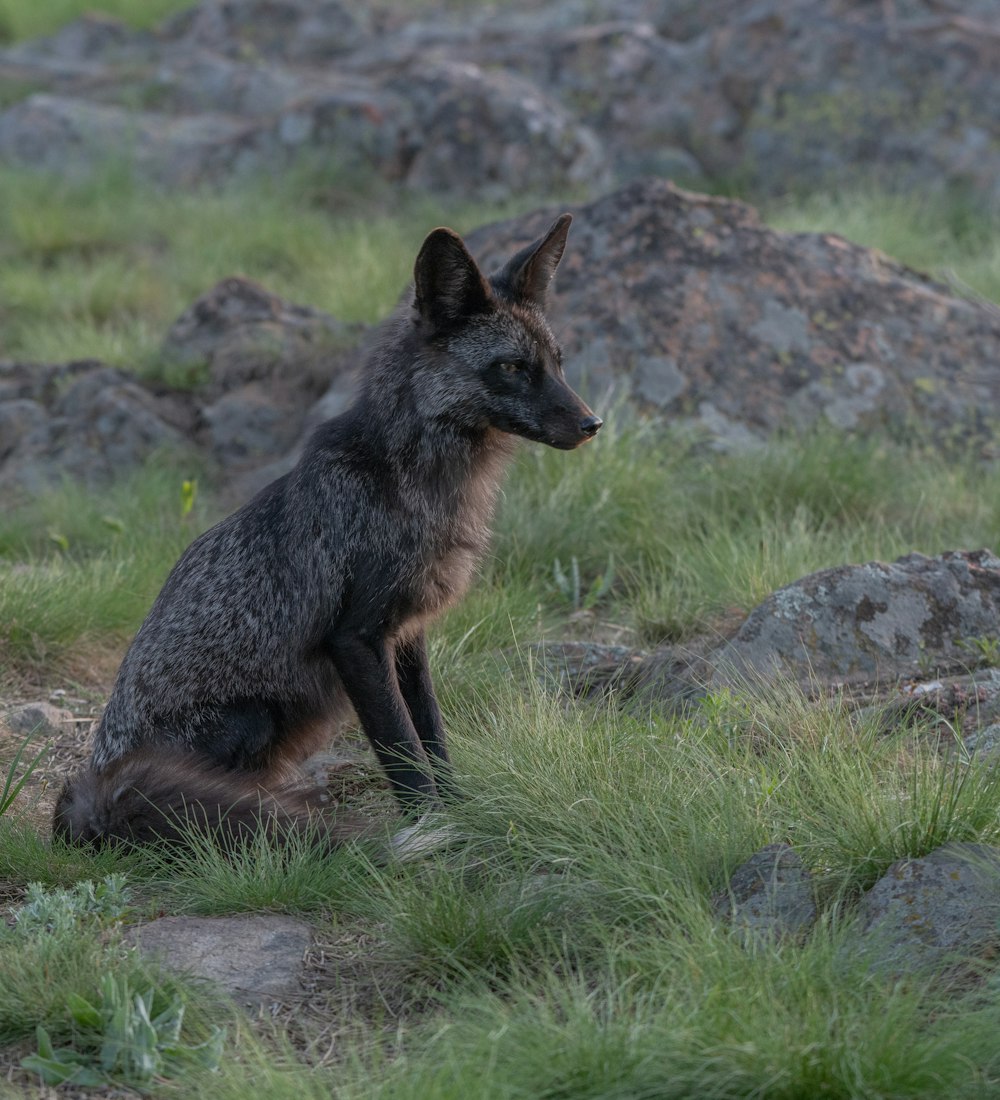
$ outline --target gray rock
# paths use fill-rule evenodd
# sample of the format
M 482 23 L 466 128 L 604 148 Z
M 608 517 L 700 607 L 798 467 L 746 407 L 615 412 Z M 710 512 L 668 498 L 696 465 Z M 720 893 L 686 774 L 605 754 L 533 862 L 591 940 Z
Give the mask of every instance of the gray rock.
M 975 552 L 955 551 L 932 558 L 913 553 L 892 563 L 872 562 L 820 571 L 777 591 L 752 611 L 736 635 L 714 657 L 713 685 L 786 675 L 800 682 L 888 681 L 917 673 L 928 663 L 942 667 L 968 665 L 967 639 L 995 635 L 1000 613 L 1000 561 L 988 550 Z
M 203 366 L 208 370 L 211 393 L 221 394 L 250 382 L 308 375 L 325 388 L 336 373 L 336 354 L 356 340 L 358 327 L 345 325 L 322 311 L 288 302 L 248 278 L 230 277 L 219 282 L 202 295 L 173 322 L 159 351 L 164 361 L 184 367 Z
M 18 43 L 0 52 L 0 62 L 39 61 L 46 63 L 53 73 L 66 68 L 93 72 L 93 63 L 118 62 L 134 63 L 138 58 L 148 57 L 155 48 L 155 37 L 151 32 L 137 30 L 118 20 L 100 12 L 89 12 L 57 29 L 54 33 Z
M 788 844 L 771 844 L 756 853 L 736 870 L 730 879 L 728 889 L 717 894 L 712 900 L 713 912 L 749 941 L 801 940 L 809 931 L 818 917 L 810 874 L 796 852 Z
M 31 369 L 27 364 L 8 373 L 9 392 L 21 392 L 33 395 L 0 402 L 0 488 L 15 496 L 27 495 L 70 476 L 95 486 L 105 483 L 163 450 L 183 451 L 189 447 L 195 424 L 190 396 L 152 391 L 125 373 L 88 362 L 59 367 L 36 369 L 37 378 L 28 381 L 22 376 Z
M 202 410 L 203 427 L 200 437 L 207 445 L 215 459 L 227 467 L 255 464 L 284 455 L 297 443 L 305 411 L 305 403 L 284 402 L 262 383 L 254 382 L 224 394 Z
M 0 113 L 0 161 L 39 168 L 65 175 L 87 174 L 110 159 L 122 159 L 141 175 L 169 185 L 193 184 L 220 177 L 238 164 L 241 148 L 253 146 L 255 131 L 244 121 L 214 113 L 177 117 L 47 94 L 34 94 Z
M 335 91 L 346 84 L 358 85 L 334 74 L 294 69 L 277 63 L 260 60 L 237 60 L 203 50 L 177 49 L 163 53 L 154 63 L 131 69 L 93 89 L 91 98 L 175 114 L 195 114 L 203 110 L 250 117 L 273 115 L 296 103 L 327 91 Z
M 312 933 L 308 924 L 287 916 L 268 914 L 221 917 L 164 917 L 133 929 L 131 937 L 141 952 L 170 970 L 210 981 L 244 1007 L 255 1007 L 272 1001 L 294 998 L 301 993 L 300 982 L 304 969 L 304 957 L 312 942 Z
M 203 2 L 167 20 L 160 29 L 162 37 L 185 48 L 207 49 L 226 56 L 279 58 L 295 62 L 322 63 L 358 48 L 372 32 L 372 19 L 365 6 L 343 0 L 203 0 Z
M 863 960 L 871 969 L 891 974 L 906 975 L 937 970 L 972 959 L 993 958 L 1000 945 L 1000 851 L 992 846 L 955 842 L 944 845 L 923 858 L 897 861 L 862 899 L 860 909 L 861 933 L 846 949 L 846 958 Z
M 473 64 L 446 61 L 415 64 L 389 85 L 412 105 L 417 127 L 406 182 L 411 186 L 429 191 L 472 193 L 496 199 L 513 194 L 540 193 L 582 185 L 599 186 L 608 179 L 604 152 L 596 136 L 535 85 L 504 71 L 487 70 Z
M 988 757 L 993 758 L 997 757 L 1000 752 L 1000 723 L 994 722 L 972 731 L 963 737 L 963 745 L 966 752 L 981 759 Z
M 172 325 L 160 352 L 165 361 L 185 367 L 204 367 L 209 377 L 202 391 L 209 401 L 202 410 L 202 427 L 198 437 L 220 463 L 228 467 L 270 462 L 293 449 L 304 433 L 307 414 L 330 385 L 349 386 L 354 357 L 345 352 L 357 337 L 356 327 L 343 325 L 320 311 L 291 304 L 248 279 L 233 277 L 219 283 L 194 302 Z
M 12 733 L 22 736 L 34 735 L 34 741 L 58 736 L 66 732 L 67 724 L 73 721 L 73 712 L 57 707 L 47 702 L 40 701 L 20 705 L 0 712 L 0 722 Z
M 586 698 L 599 697 L 623 686 L 645 654 L 624 645 L 611 645 L 588 641 L 565 641 L 561 642 L 543 642 L 530 645 L 527 650 L 530 662 L 534 663 L 543 683 L 573 696 Z

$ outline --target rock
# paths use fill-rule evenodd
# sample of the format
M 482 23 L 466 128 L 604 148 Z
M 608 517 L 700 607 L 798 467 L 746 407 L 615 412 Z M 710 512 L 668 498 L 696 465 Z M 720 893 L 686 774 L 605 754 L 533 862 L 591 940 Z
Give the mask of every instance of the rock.
M 1000 850 L 987 845 L 955 842 L 942 846 L 923 858 L 897 861 L 862 899 L 860 907 L 861 933 L 845 950 L 845 958 L 863 961 L 873 970 L 895 975 L 920 975 L 973 959 L 995 958 L 1000 940 Z
M 723 88 L 737 89 L 744 122 L 735 152 L 756 187 L 779 193 L 796 187 L 831 186 L 868 174 L 895 188 L 926 189 L 962 185 L 986 199 L 998 194 L 1000 120 L 990 106 L 1000 92 L 1000 19 L 995 4 L 990 12 L 953 14 L 923 3 L 888 19 L 881 5 L 841 4 L 833 13 L 822 0 L 799 0 L 791 5 L 749 5 L 710 34 L 717 76 Z
M 981 760 L 985 758 L 996 758 L 1000 752 L 1000 723 L 994 722 L 976 729 L 966 735 L 963 739 L 963 744 L 965 751 Z
M 194 116 L 177 117 L 47 94 L 34 94 L 0 113 L 0 161 L 42 169 L 64 175 L 85 175 L 114 157 L 125 161 L 136 173 L 169 185 L 188 185 L 219 178 L 239 162 L 240 149 L 253 146 L 254 131 L 247 123 L 231 117 L 207 112 Z
M 18 43 L 0 52 L 0 65 L 9 62 L 42 62 L 54 73 L 68 68 L 94 72 L 93 63 L 122 62 L 132 64 L 138 59 L 149 57 L 155 47 L 155 37 L 151 32 L 136 30 L 119 20 L 100 12 L 89 12 L 57 29 L 54 33 Z
M 282 456 L 299 442 L 307 413 L 330 385 L 348 385 L 354 359 L 344 351 L 357 337 L 356 327 L 343 325 L 321 311 L 291 304 L 250 280 L 236 277 L 221 281 L 189 307 L 171 327 L 160 352 L 165 361 L 187 368 L 205 367 L 209 379 L 202 391 L 209 401 L 202 411 L 201 439 L 224 467 L 266 462 Z
M 371 164 L 390 180 L 407 176 L 406 151 L 415 153 L 412 184 L 490 196 L 613 179 L 622 182 L 650 172 L 691 181 L 736 178 L 759 193 L 839 185 L 873 175 L 894 188 L 961 190 L 989 203 L 1000 191 L 1000 121 L 992 107 L 1000 90 L 1000 16 L 988 0 L 952 12 L 934 0 L 859 4 L 854 0 L 720 0 L 696 5 L 683 0 L 558 0 L 517 10 L 504 6 L 418 16 L 331 0 L 208 0 L 167 20 L 157 32 L 135 31 L 105 17 L 85 16 L 47 37 L 0 51 L 0 83 L 25 81 L 78 107 L 36 106 L 7 120 L 0 155 L 39 164 L 90 163 L 119 137 L 119 146 L 145 173 L 170 184 L 220 178 L 236 170 L 282 169 L 292 133 L 319 131 L 305 123 L 316 111 L 298 112 L 275 131 L 275 115 L 325 89 L 351 115 L 337 81 L 359 81 L 384 127 L 356 115 L 319 146 L 354 165 Z M 135 110 L 129 127 L 116 115 L 93 118 L 90 99 L 183 114 L 154 118 Z M 365 158 L 353 132 L 398 148 Z M 45 158 L 30 136 L 42 129 L 62 147 Z M 252 134 L 242 134 L 223 111 L 240 113 Z
M 918 673 L 922 665 L 945 666 L 969 664 L 968 638 L 995 636 L 1000 609 L 1000 561 L 989 550 L 948 552 L 935 558 L 913 553 L 891 563 L 873 562 L 819 571 L 778 590 L 753 610 L 737 633 L 712 659 L 716 667 L 712 682 L 715 687 L 760 677 L 788 676 L 802 683 L 888 681 Z
M 309 924 L 287 916 L 269 914 L 244 916 L 214 917 L 163 917 L 131 930 L 131 937 L 141 952 L 170 970 L 210 981 L 243 1006 L 254 1008 L 272 1001 L 293 998 L 300 994 L 300 982 L 304 969 L 304 957 L 313 940 Z
M 167 20 L 161 28 L 161 36 L 184 50 L 202 49 L 237 58 L 279 58 L 289 61 L 316 64 L 338 57 L 360 46 L 372 32 L 372 20 L 365 6 L 340 0 L 203 0 L 203 2 Z
M 125 373 L 88 360 L 63 366 L 48 367 L 26 364 L 4 364 L 0 376 L 0 488 L 16 496 L 31 494 L 70 475 L 92 486 L 104 484 L 146 460 L 157 451 L 187 449 L 194 430 L 193 402 L 189 396 L 146 387 Z
M 58 736 L 65 733 L 67 724 L 74 720 L 72 712 L 55 706 L 47 702 L 40 701 L 20 705 L 0 712 L 0 723 L 12 733 L 24 737 L 33 734 L 32 741 L 38 741 Z
M 359 81 L 350 81 L 336 75 L 292 68 L 259 59 L 240 61 L 203 50 L 167 52 L 151 64 L 131 70 L 93 90 L 92 97 L 126 106 L 142 105 L 146 108 L 173 114 L 192 114 L 207 111 L 250 117 L 273 115 L 299 102 L 345 86 L 357 87 Z
M 791 426 L 806 429 L 823 420 L 846 430 L 864 431 L 887 426 L 902 433 L 915 423 L 944 441 L 977 433 L 991 439 L 1000 415 L 1000 393 L 991 381 L 994 363 L 1000 360 L 1000 316 L 950 294 L 943 287 L 877 253 L 830 234 L 793 234 L 768 229 L 744 203 L 683 192 L 664 181 L 641 181 L 581 206 L 568 205 L 575 218 L 567 252 L 559 270 L 549 316 L 565 343 L 567 376 L 592 396 L 611 386 L 629 393 L 639 405 L 731 446 L 734 427 L 748 441 Z M 466 239 L 485 267 L 495 266 L 512 250 L 542 235 L 563 205 L 478 230 Z
M 564 642 L 543 642 L 530 645 L 527 650 L 529 661 L 536 665 L 543 683 L 550 684 L 558 690 L 583 698 L 600 697 L 621 687 L 644 656 L 642 652 L 623 645 L 611 645 L 588 641 L 568 641 Z
M 754 854 L 733 873 L 727 889 L 712 898 L 712 908 L 717 917 L 728 922 L 733 929 L 749 941 L 801 940 L 809 932 L 818 915 L 810 875 L 796 852 L 788 844 L 771 844 Z
M 598 135 L 621 182 L 649 170 L 696 180 L 702 171 L 731 181 L 735 176 L 755 191 L 784 192 L 877 177 L 893 188 L 962 187 L 988 201 L 997 194 L 1000 124 L 991 107 L 997 96 L 1000 19 L 988 0 L 959 14 L 930 2 L 885 5 L 821 0 L 727 0 L 697 5 L 675 0 L 559 0 L 528 10 L 483 11 L 429 20 L 397 21 L 362 46 L 355 61 L 368 71 L 415 58 L 464 62 L 521 73 Z M 687 159 L 659 157 L 663 148 L 677 148 Z
M 873 702 L 859 707 L 852 712 L 852 720 L 856 726 L 867 726 L 880 732 L 888 732 L 917 725 L 927 728 L 939 727 L 944 748 L 963 757 L 956 742 L 956 734 L 961 735 L 965 746 L 964 753 L 969 754 L 979 749 L 984 752 L 989 751 L 989 729 L 1000 717 L 1000 671 L 991 668 L 966 674 L 927 681 L 904 680 L 892 686 L 887 694 L 876 696 Z
M 472 193 L 496 200 L 512 194 L 552 191 L 587 184 L 599 187 L 608 177 L 604 152 L 595 135 L 531 83 L 503 71 L 488 71 L 469 63 L 441 62 L 412 66 L 389 86 L 411 103 L 417 120 L 412 157 L 405 179 L 409 185 L 430 192 Z
M 220 394 L 247 383 L 264 380 L 270 383 L 307 376 L 325 389 L 335 371 L 336 353 L 356 340 L 358 327 L 345 325 L 322 311 L 288 302 L 251 280 L 238 276 L 222 280 L 198 298 L 172 324 L 160 349 L 162 360 L 183 367 L 207 366 L 211 392 Z

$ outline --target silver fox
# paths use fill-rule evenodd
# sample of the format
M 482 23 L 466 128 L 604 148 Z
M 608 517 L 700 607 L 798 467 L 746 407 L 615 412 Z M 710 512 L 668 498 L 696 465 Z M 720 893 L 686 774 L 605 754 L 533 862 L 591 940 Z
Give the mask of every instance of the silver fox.
M 428 666 L 425 626 L 464 594 L 488 545 L 490 525 L 503 472 L 519 437 L 569 450 L 592 438 L 603 423 L 565 382 L 559 348 L 543 314 L 547 289 L 565 248 L 571 217 L 564 213 L 540 240 L 518 252 L 493 276 L 484 277 L 459 236 L 443 227 L 428 234 L 415 261 L 413 297 L 386 323 L 366 366 L 359 398 L 350 410 L 316 429 L 296 466 L 194 542 L 177 562 L 125 656 L 96 734 L 90 766 L 66 783 L 54 813 L 54 833 L 68 840 L 89 843 L 177 838 L 191 819 L 232 837 L 264 827 L 280 835 L 311 819 L 319 798 L 296 782 L 297 766 L 326 743 L 350 702 L 402 807 L 413 816 L 436 804 L 451 786 L 445 733 Z M 334 842 L 356 826 L 327 822 Z

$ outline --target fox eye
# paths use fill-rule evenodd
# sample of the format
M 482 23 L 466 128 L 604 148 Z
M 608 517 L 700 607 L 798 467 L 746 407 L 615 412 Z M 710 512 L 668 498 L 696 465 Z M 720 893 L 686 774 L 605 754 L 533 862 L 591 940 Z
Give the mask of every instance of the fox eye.
M 510 374 L 515 374 L 521 372 L 527 367 L 523 360 L 499 360 L 496 365 L 504 372 Z

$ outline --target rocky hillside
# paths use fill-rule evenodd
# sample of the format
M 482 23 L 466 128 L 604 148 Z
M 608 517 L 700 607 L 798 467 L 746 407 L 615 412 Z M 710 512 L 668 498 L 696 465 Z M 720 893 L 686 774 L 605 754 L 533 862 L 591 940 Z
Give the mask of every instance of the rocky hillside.
M 990 0 L 903 0 L 882 4 L 859 0 L 573 0 L 407 15 L 407 6 L 343 0 L 207 0 L 151 32 L 137 32 L 101 17 L 86 18 L 45 39 L 0 51 L 0 160 L 69 169 L 115 153 L 152 177 L 175 185 L 282 166 L 304 149 L 318 150 L 339 167 L 363 167 L 406 185 L 490 196 L 584 185 L 592 190 L 650 173 L 689 182 L 723 177 L 762 192 L 835 184 L 860 173 L 924 190 L 956 185 L 990 199 L 1000 194 L 1000 8 Z

